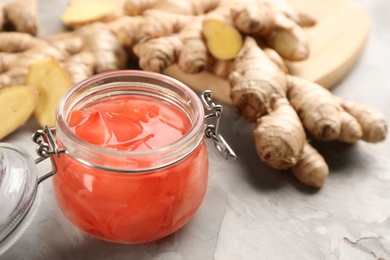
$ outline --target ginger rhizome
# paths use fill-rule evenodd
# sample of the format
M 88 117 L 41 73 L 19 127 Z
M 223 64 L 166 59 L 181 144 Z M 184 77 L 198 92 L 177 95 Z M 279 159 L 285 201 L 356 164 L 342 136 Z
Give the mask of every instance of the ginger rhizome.
M 317 84 L 285 73 L 274 63 L 268 57 L 252 37 L 247 37 L 243 47 L 235 60 L 233 69 L 229 76 L 232 102 L 239 114 L 257 124 L 254 134 L 256 146 L 259 156 L 265 163 L 277 169 L 291 169 L 300 181 L 317 188 L 323 185 L 328 175 L 328 169 L 323 157 L 308 143 L 304 128 L 318 140 L 325 141 L 337 140 L 349 143 L 353 143 L 361 139 L 370 142 L 376 142 L 383 141 L 387 132 L 387 125 L 384 117 L 371 108 L 335 97 L 329 91 Z
M 265 1 L 247 0 L 245 1 L 237 1 L 231 11 L 232 18 L 236 27 L 241 31 L 250 35 L 263 37 L 269 46 L 280 54 L 283 58 L 294 61 L 305 60 L 309 55 L 309 46 L 307 38 L 302 28 L 306 26 L 313 26 L 316 20 L 307 14 L 296 12 L 292 7 L 287 4 L 275 3 Z M 250 5 L 246 4 L 250 1 Z
M 251 122 L 256 122 L 256 127 L 254 131 L 254 136 L 256 148 L 260 158 L 273 168 L 287 170 L 299 164 L 303 166 L 296 168 L 296 175 L 300 176 L 305 175 L 299 180 L 309 185 L 316 187 L 321 187 L 324 183 L 328 174 L 328 168 L 323 158 L 307 141 L 304 128 L 296 112 L 289 102 L 287 95 L 289 85 L 287 74 L 273 62 L 269 59 L 266 53 L 259 47 L 254 39 L 247 37 L 245 41 L 242 49 L 235 60 L 233 69 L 229 76 L 229 80 L 231 87 L 231 95 L 232 103 L 238 113 Z M 302 151 L 305 146 L 309 148 L 312 159 L 302 163 L 303 157 L 301 157 Z M 317 167 L 312 167 L 313 164 L 317 164 Z
M 309 53 L 308 43 L 302 27 L 315 25 L 315 20 L 306 15 L 298 13 L 289 6 L 269 3 L 253 0 L 244 1 L 222 1 L 213 9 L 201 15 L 196 15 L 192 12 L 184 12 L 173 15 L 169 12 L 154 9 L 153 5 L 142 13 L 146 18 L 139 25 L 137 41 L 134 51 L 140 61 L 140 67 L 145 70 L 161 72 L 172 64 L 177 63 L 180 69 L 186 73 L 196 73 L 206 69 L 223 76 L 229 73 L 222 70 L 218 64 L 222 61 L 226 69 L 231 68 L 225 64 L 233 60 L 242 46 L 242 35 L 248 34 L 257 35 L 262 42 L 276 51 L 285 59 L 294 60 L 302 60 L 308 57 Z M 199 7 L 203 1 L 197 1 Z M 184 64 L 195 64 L 190 67 Z M 166 1 L 161 1 L 160 6 Z M 185 50 L 186 54 L 182 54 Z
M 25 85 L 29 64 L 44 58 L 51 58 L 60 63 L 68 73 L 73 84 L 81 80 L 100 72 L 125 68 L 127 60 L 126 52 L 106 25 L 99 23 L 95 23 L 70 32 L 59 33 L 51 36 L 47 39 L 42 39 L 33 37 L 29 34 L 16 32 L 5 32 L 1 33 L 0 42 L 0 88 L 13 85 Z
M 28 73 L 28 66 L 33 62 L 45 57 L 51 57 L 55 59 L 60 59 L 62 55 L 58 50 L 51 46 L 46 41 L 34 37 L 26 33 L 16 32 L 2 32 L 0 35 L 0 89 L 7 86 L 18 85 L 25 85 L 27 73 Z
M 35 0 L 18 0 L 5 4 L 0 4 L 0 31 L 14 31 L 27 33 L 34 36 L 37 35 L 38 29 L 38 15 L 37 6 Z
M 95 74 L 107 71 L 116 70 L 125 68 L 127 61 L 126 53 L 114 35 L 104 23 L 94 23 L 89 25 L 81 27 L 74 31 L 70 32 L 59 33 L 48 38 L 47 41 L 51 46 L 60 51 L 63 56 L 57 60 L 64 68 L 68 73 L 71 79 L 72 85 L 86 78 Z

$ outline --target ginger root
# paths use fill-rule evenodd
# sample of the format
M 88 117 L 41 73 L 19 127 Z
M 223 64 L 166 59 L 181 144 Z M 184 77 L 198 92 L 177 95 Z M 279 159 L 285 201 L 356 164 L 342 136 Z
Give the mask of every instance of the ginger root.
M 38 29 L 38 13 L 36 4 L 35 0 L 17 0 L 7 4 L 0 4 L 0 31 L 13 31 L 27 33 L 34 36 L 37 35 Z
M 7 136 L 11 133 L 17 129 L 22 125 L 29 119 L 35 108 L 37 104 L 39 95 L 38 91 L 33 87 L 21 85 L 11 86 L 7 88 L 0 89 L 0 119 L 3 121 L 0 125 L 0 140 Z
M 201 28 L 202 28 L 201 17 L 180 15 L 156 10 L 151 10 L 145 13 L 146 17 L 141 23 L 139 27 L 144 29 L 137 34 L 138 43 L 134 46 L 133 51 L 139 59 L 139 64 L 142 69 L 157 72 L 161 72 L 174 63 L 178 63 L 182 70 L 188 73 L 194 73 L 202 71 L 207 62 L 207 48 L 205 43 L 202 38 Z
M 227 9 L 223 1 L 212 10 L 218 1 L 213 1 L 211 6 L 209 1 L 197 1 L 189 0 L 187 4 L 189 9 L 181 14 L 152 9 L 143 12 L 145 18 L 139 26 L 139 30 L 137 34 L 137 44 L 133 47 L 134 52 L 139 59 L 139 64 L 142 69 L 147 70 L 161 72 L 172 64 L 177 63 L 182 71 L 186 73 L 198 73 L 205 69 L 211 63 L 209 53 L 225 60 L 234 58 L 241 47 L 242 41 L 240 33 L 234 28 L 226 24 L 226 20 L 219 17 L 225 17 Z M 198 16 L 200 10 L 209 12 Z M 211 16 L 214 20 L 207 21 Z M 220 38 L 222 33 L 225 38 Z M 169 46 L 173 41 L 175 44 Z M 215 35 L 216 31 L 220 35 Z
M 210 11 L 214 9 L 219 5 L 222 0 L 187 0 L 183 1 L 171 0 L 125 0 L 124 7 L 124 13 L 131 15 L 141 15 L 146 10 L 151 9 L 163 11 L 171 13 L 186 15 L 195 15 L 193 16 L 201 15 Z
M 354 117 L 357 121 L 361 127 L 363 133 L 361 137 L 364 141 L 375 143 L 381 142 L 385 140 L 388 129 L 386 120 L 382 114 L 372 108 L 368 107 L 365 105 L 350 101 L 338 98 L 339 103 L 343 109 Z
M 145 70 L 162 72 L 171 65 L 177 63 L 184 73 L 197 73 L 206 69 L 214 71 L 214 65 L 222 61 L 233 60 L 242 46 L 242 34 L 257 34 L 283 57 L 292 60 L 304 60 L 309 54 L 306 37 L 301 27 L 315 24 L 314 20 L 308 16 L 297 12 L 290 6 L 255 0 L 188 0 L 184 1 L 170 0 L 150 0 L 144 1 L 134 0 L 112 1 L 103 0 L 94 2 L 90 0 L 74 0 L 62 17 L 65 24 L 72 27 L 92 23 L 97 21 L 106 22 L 111 31 L 116 35 L 124 48 L 139 59 L 139 66 Z M 221 71 L 218 65 L 219 75 L 225 75 L 229 72 Z M 110 2 L 110 8 L 102 7 Z M 83 8 L 87 5 L 91 5 L 91 8 Z M 114 14 L 123 14 L 115 17 Z M 84 20 L 78 23 L 77 19 Z
M 295 110 L 299 111 L 300 117 L 307 130 L 319 140 L 327 141 L 330 140 L 337 140 L 349 143 L 353 143 L 360 139 L 368 142 L 375 143 L 383 141 L 386 137 L 387 131 L 387 125 L 386 120 L 382 114 L 375 110 L 364 105 L 342 99 L 331 94 L 329 90 L 323 88 L 317 84 L 294 76 L 289 76 L 290 86 L 288 93 L 290 101 Z M 317 99 L 314 97 L 322 97 Z
M 45 41 L 34 37 L 26 33 L 14 32 L 2 32 L 0 35 L 0 89 L 7 86 L 18 85 L 25 85 L 28 71 L 28 65 L 33 62 L 46 57 L 51 57 L 57 60 L 62 59 L 63 55 L 60 51 L 56 49 Z
M 59 33 L 51 36 L 47 39 L 47 43 L 62 54 L 62 57 L 56 59 L 67 72 L 71 79 L 72 85 L 86 78 L 95 74 L 107 71 L 116 70 L 125 68 L 127 61 L 127 56 L 124 49 L 119 43 L 115 36 L 104 23 L 94 23 L 79 28 L 76 30 L 69 32 Z
M 13 85 L 25 85 L 29 64 L 44 58 L 51 58 L 60 63 L 65 69 L 69 75 L 73 84 L 78 82 L 94 74 L 106 71 L 126 68 L 127 56 L 125 51 L 119 43 L 114 35 L 105 24 L 99 23 L 95 23 L 70 32 L 65 32 L 56 34 L 44 39 L 33 37 L 25 33 L 11 32 L 2 32 L 0 35 L 0 88 Z
M 39 97 L 38 102 L 34 110 L 34 115 L 41 127 L 47 126 L 51 127 L 55 126 L 56 120 L 56 107 L 61 97 L 68 91 L 71 86 L 71 81 L 66 71 L 56 62 L 50 58 L 46 58 L 30 64 L 27 79 L 27 85 L 35 88 L 39 93 Z
M 323 141 L 337 140 L 349 143 L 353 143 L 361 139 L 370 142 L 376 142 L 383 141 L 387 133 L 387 126 L 385 117 L 371 108 L 335 97 L 326 89 L 315 83 L 296 77 L 287 74 L 273 62 L 269 58 L 252 37 L 246 37 L 243 47 L 235 60 L 233 69 L 229 76 L 232 102 L 239 114 L 253 122 L 257 122 L 257 126 L 254 132 L 256 147 L 260 158 L 269 165 L 277 169 L 291 169 L 296 177 L 302 182 L 316 188 L 322 187 L 328 175 L 328 168 L 324 159 L 308 142 L 304 128 L 316 138 Z
M 308 186 L 315 188 L 321 188 L 324 184 L 329 174 L 329 169 L 323 157 L 307 142 L 305 142 L 302 149 L 299 160 L 291 169 L 294 175 L 299 181 Z
M 287 99 L 273 94 L 270 101 L 270 109 L 268 113 L 263 116 L 260 116 L 257 120 L 257 125 L 254 131 L 254 137 L 257 150 L 261 159 L 274 168 L 286 170 L 297 164 L 303 147 L 306 141 L 306 139 L 303 127 L 294 109 L 290 105 Z
M 313 26 L 316 20 L 307 14 L 299 13 L 287 4 L 275 3 L 264 1 L 249 0 L 250 5 L 247 1 L 237 1 L 231 10 L 231 13 L 234 24 L 239 30 L 253 36 L 257 35 L 264 37 L 270 47 L 279 53 L 285 59 L 293 61 L 298 61 L 306 59 L 309 55 L 309 48 L 307 38 L 302 28 L 305 26 Z

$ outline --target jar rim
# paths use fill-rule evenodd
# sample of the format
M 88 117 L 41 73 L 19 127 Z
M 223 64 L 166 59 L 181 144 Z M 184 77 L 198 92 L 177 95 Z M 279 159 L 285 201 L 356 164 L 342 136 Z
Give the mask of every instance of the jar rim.
M 56 116 L 56 127 L 57 137 L 61 135 L 60 141 L 65 147 L 69 155 L 88 165 L 92 165 L 83 158 L 85 154 L 92 156 L 97 153 L 112 157 L 123 158 L 127 157 L 136 158 L 142 158 L 157 155 L 164 154 L 172 159 L 168 159 L 153 169 L 162 168 L 177 162 L 191 154 L 202 141 L 204 134 L 204 110 L 202 102 L 195 92 L 189 87 L 183 83 L 171 77 L 159 73 L 137 70 L 116 70 L 97 74 L 82 81 L 72 87 L 60 100 L 57 107 Z M 188 132 L 184 134 L 181 138 L 174 142 L 151 150 L 135 151 L 118 150 L 101 147 L 90 143 L 83 140 L 79 137 L 70 129 L 67 121 L 66 106 L 72 96 L 82 89 L 94 84 L 101 82 L 108 78 L 122 77 L 126 76 L 143 78 L 155 80 L 173 87 L 186 94 L 189 104 L 194 106 L 194 117 L 192 121 L 192 125 Z M 142 172 L 152 170 L 149 168 L 144 169 L 129 169 L 127 170 L 119 169 L 118 172 Z M 179 151 L 180 154 L 174 155 L 169 153 Z M 193 147 L 187 147 L 190 142 Z M 116 170 L 112 167 L 108 167 L 111 170 Z M 96 167 L 105 169 L 106 167 L 100 167 Z M 80 156 L 81 151 L 84 153 Z

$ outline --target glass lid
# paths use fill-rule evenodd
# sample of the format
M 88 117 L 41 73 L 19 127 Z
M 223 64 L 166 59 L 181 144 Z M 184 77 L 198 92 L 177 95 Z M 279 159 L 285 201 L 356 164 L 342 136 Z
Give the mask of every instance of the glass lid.
M 4 244 L 9 244 L 9 242 L 13 236 L 15 231 L 20 229 L 21 223 L 27 221 L 24 217 L 28 214 L 35 199 L 37 191 L 37 171 L 35 163 L 31 156 L 20 147 L 6 143 L 0 143 L 0 255 Z

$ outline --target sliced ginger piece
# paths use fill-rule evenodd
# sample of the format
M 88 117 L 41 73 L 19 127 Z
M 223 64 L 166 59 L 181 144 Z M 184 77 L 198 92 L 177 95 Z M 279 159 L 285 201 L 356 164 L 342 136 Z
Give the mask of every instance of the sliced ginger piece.
M 83 25 L 99 21 L 107 21 L 112 20 L 118 16 L 120 9 L 116 1 L 105 0 L 107 1 L 75 1 L 67 7 L 65 11 L 62 13 L 61 18 L 62 22 L 66 25 L 73 28 L 82 26 Z
M 17 85 L 4 88 L 0 90 L 0 119 L 2 123 L 0 125 L 0 140 L 14 131 L 22 125 L 29 119 L 33 112 L 37 104 L 39 95 L 38 91 L 33 87 L 21 85 Z
M 203 24 L 202 30 L 204 35 L 209 52 L 216 58 L 220 60 L 229 60 L 235 58 L 241 48 L 243 44 L 243 40 L 241 35 L 238 30 L 233 27 L 228 25 L 222 21 L 215 19 L 206 19 Z
M 34 111 L 34 115 L 38 122 L 43 127 L 48 126 L 50 127 L 55 126 L 56 118 L 56 108 L 60 99 L 67 91 L 71 86 L 71 81 L 66 71 L 56 62 L 50 58 L 46 58 L 33 63 L 29 67 L 29 72 L 27 76 L 27 85 L 31 86 L 37 89 L 39 93 L 39 99 Z

